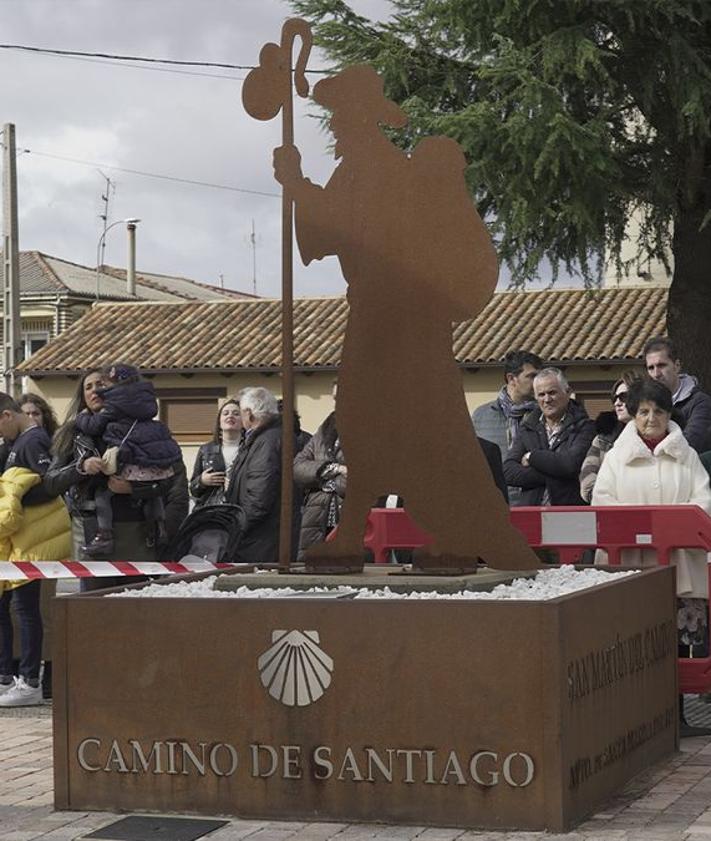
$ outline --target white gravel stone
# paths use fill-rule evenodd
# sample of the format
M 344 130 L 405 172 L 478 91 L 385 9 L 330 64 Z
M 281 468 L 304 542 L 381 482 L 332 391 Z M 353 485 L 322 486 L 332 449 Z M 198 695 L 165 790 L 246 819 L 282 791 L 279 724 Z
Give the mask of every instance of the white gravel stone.
M 165 584 L 155 583 L 138 590 L 128 590 L 105 597 L 153 598 L 158 597 L 177 598 L 279 598 L 285 596 L 327 594 L 362 599 L 412 600 L 417 599 L 492 600 L 522 600 L 535 601 L 552 599 L 638 573 L 635 569 L 611 573 L 593 568 L 577 570 L 570 565 L 541 570 L 533 577 L 518 578 L 507 584 L 500 584 L 489 592 L 463 590 L 452 593 L 442 593 L 430 591 L 415 591 L 407 593 L 392 592 L 387 586 L 379 589 L 357 588 L 344 585 L 332 588 L 324 587 L 312 587 L 306 590 L 289 587 L 268 587 L 252 588 L 243 586 L 231 591 L 214 590 L 217 575 L 191 582 L 183 581 Z

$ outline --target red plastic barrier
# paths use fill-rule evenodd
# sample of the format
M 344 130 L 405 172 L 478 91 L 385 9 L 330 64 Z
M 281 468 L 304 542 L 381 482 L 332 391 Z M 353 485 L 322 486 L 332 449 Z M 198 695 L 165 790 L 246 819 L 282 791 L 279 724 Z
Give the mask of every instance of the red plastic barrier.
M 607 552 L 609 565 L 619 565 L 620 550 L 626 548 L 657 549 L 658 564 L 669 565 L 671 550 L 679 548 L 696 548 L 711 552 L 711 518 L 695 504 L 670 506 L 640 506 L 517 508 L 511 509 L 511 521 L 524 535 L 531 547 L 555 549 L 564 564 L 579 563 L 585 549 L 601 548 Z M 395 549 L 415 549 L 430 543 L 432 538 L 417 526 L 402 508 L 371 510 L 367 523 L 364 545 L 373 552 L 375 563 L 387 563 L 389 552 Z M 711 656 L 697 659 L 679 658 L 679 684 L 681 693 L 701 693 L 711 691 Z M 711 593 L 711 566 L 709 572 Z
M 431 537 L 414 522 L 403 508 L 385 508 L 381 509 L 372 509 L 368 518 L 364 538 L 364 546 L 373 552 L 375 564 L 387 563 L 389 559 L 389 554 L 392 550 L 417 548 L 431 542 Z

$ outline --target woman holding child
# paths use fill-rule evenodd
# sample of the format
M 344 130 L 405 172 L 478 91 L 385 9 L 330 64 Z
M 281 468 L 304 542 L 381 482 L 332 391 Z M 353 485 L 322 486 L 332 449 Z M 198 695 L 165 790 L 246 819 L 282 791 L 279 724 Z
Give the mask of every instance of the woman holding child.
M 53 443 L 53 459 L 44 480 L 46 489 L 53 495 L 63 494 L 72 520 L 73 560 L 88 561 L 101 556 L 86 551 L 95 539 L 98 531 L 96 492 L 110 507 L 110 519 L 112 550 L 100 558 L 122 560 L 151 561 L 160 558 L 159 535 L 160 525 L 150 511 L 156 511 L 155 500 L 160 497 L 164 504 L 165 525 L 168 539 L 187 513 L 188 505 L 186 476 L 182 459 L 178 458 L 172 465 L 173 474 L 154 481 L 146 480 L 135 481 L 106 474 L 107 466 L 103 458 L 106 445 L 103 437 L 107 427 L 99 417 L 107 402 L 104 396 L 105 389 L 113 384 L 108 380 L 108 372 L 120 366 L 110 366 L 106 373 L 98 368 L 90 369 L 82 377 L 63 426 L 58 430 Z M 84 578 L 85 589 L 97 589 L 127 583 L 127 578 Z M 130 463 L 118 468 L 125 476 L 138 475 L 135 470 L 128 470 Z M 118 419 L 115 414 L 109 420 L 115 423 Z M 96 426 L 86 422 L 92 419 L 96 421 Z

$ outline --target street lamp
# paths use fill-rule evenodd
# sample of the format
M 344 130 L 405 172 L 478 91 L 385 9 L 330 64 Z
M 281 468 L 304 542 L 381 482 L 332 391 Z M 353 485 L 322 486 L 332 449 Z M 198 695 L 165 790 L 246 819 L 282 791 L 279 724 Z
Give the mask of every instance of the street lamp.
M 106 227 L 106 228 L 102 233 L 97 243 L 96 272 L 96 299 L 98 303 L 100 290 L 100 253 L 102 244 L 104 241 L 108 232 L 115 226 L 120 224 L 135 225 L 141 221 L 139 218 L 129 217 L 129 218 L 118 220 Z

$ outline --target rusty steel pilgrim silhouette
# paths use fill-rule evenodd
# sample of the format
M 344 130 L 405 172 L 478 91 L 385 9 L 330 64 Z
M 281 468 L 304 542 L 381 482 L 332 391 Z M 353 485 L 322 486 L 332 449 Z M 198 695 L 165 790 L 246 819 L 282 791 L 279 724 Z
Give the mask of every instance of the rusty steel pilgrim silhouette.
M 445 137 L 424 138 L 409 155 L 391 143 L 379 126 L 402 127 L 408 122 L 404 111 L 384 96 L 382 80 L 369 65 L 353 65 L 314 85 L 313 100 L 331 112 L 330 123 L 338 164 L 326 186 L 315 185 L 302 175 L 299 153 L 292 140 L 274 150 L 274 175 L 294 203 L 297 241 L 304 264 L 336 254 L 348 285 L 349 315 L 340 364 L 336 405 L 337 424 L 348 469 L 348 486 L 337 535 L 334 541 L 310 547 L 306 564 L 318 568 L 362 568 L 364 527 L 369 510 L 379 496 L 397 492 L 414 520 L 433 537 L 433 542 L 416 554 L 415 565 L 424 570 L 473 570 L 479 558 L 491 567 L 510 570 L 533 569 L 540 564 L 521 534 L 510 525 L 508 510 L 494 484 L 471 423 L 452 346 L 452 323 L 477 316 L 494 293 L 499 268 L 492 242 L 465 186 L 465 158 L 457 142 Z M 266 44 L 260 56 L 261 66 L 249 74 L 243 92 L 244 108 L 258 120 L 275 116 L 290 84 L 291 45 L 296 32 L 304 43 L 296 70 L 297 91 L 303 96 L 308 87 L 303 75 L 310 37 L 305 21 L 287 21 L 281 47 Z

